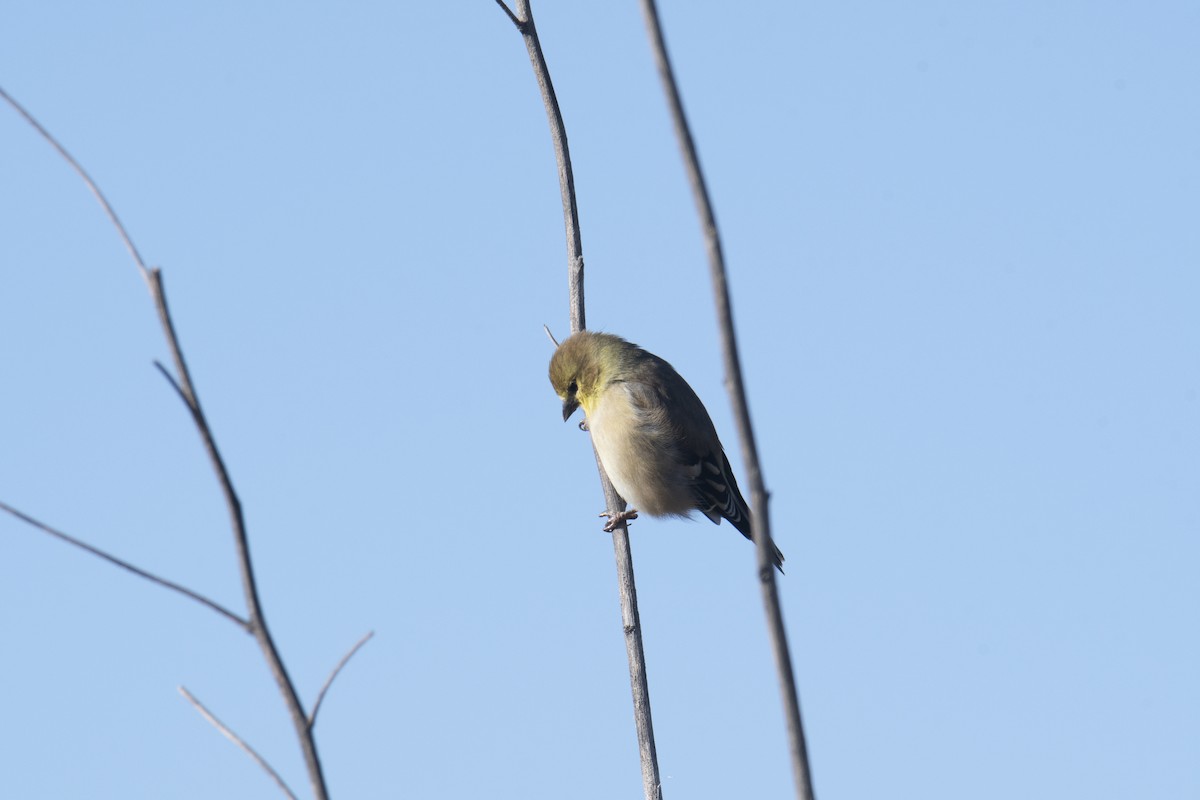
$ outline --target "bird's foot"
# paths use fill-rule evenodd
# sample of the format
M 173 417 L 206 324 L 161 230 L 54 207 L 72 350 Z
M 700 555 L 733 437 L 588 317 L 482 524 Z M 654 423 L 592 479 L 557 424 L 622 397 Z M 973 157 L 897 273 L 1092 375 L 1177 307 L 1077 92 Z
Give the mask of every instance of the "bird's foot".
M 605 524 L 603 530 L 607 532 L 611 532 L 621 525 L 638 518 L 638 511 L 635 509 L 625 509 L 627 510 L 614 514 L 607 512 L 603 512 L 598 516 L 608 518 L 609 521 Z

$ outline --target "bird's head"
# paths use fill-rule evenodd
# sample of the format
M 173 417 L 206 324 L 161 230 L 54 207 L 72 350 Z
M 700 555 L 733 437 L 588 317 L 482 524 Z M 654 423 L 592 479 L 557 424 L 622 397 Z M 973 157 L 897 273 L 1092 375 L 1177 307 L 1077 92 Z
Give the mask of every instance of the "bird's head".
M 551 384 L 563 403 L 563 416 L 564 422 L 582 405 L 585 414 L 590 414 L 596 399 L 618 372 L 628 350 L 637 350 L 634 346 L 616 336 L 588 331 L 581 331 L 568 338 L 557 348 L 550 361 L 549 376 Z

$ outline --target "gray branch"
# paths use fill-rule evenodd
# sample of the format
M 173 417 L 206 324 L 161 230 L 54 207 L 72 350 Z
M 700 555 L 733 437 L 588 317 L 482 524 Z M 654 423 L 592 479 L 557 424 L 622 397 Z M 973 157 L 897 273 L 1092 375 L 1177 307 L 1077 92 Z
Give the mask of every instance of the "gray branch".
M 22 106 L 0 86 L 0 96 L 40 134 L 42 138 L 50 144 L 80 177 L 101 206 L 120 236 L 122 241 L 144 277 L 147 271 L 143 259 L 111 205 L 87 172 L 61 144 Z
M 328 800 L 328 793 L 318 753 L 305 711 L 267 626 L 258 593 L 241 504 L 201 405 L 182 350 L 168 306 L 161 269 L 147 267 L 127 231 L 96 183 L 72 156 L 37 120 L 1 88 L 0 97 L 9 103 L 68 163 L 81 178 L 101 205 L 127 248 L 150 291 L 177 373 L 175 378 L 167 376 L 190 412 L 221 487 L 230 515 L 249 620 L 249 628 L 256 640 L 283 697 L 301 747 L 315 799 Z
M 211 609 L 232 621 L 247 632 L 251 631 L 251 623 L 239 615 L 216 602 L 190 589 L 137 567 L 121 559 L 52 527 L 0 501 L 0 509 L 36 528 L 50 535 L 111 563 L 151 582 L 183 595 Z
M 771 558 L 774 551 L 768 511 L 768 500 L 747 402 L 736 339 L 731 302 L 720 236 L 706 184 L 667 51 L 658 14 L 654 0 L 640 0 L 658 71 L 667 99 L 704 235 L 720 330 L 727 386 L 740 439 L 751 496 L 753 536 L 757 546 L 757 567 L 783 702 L 790 745 L 790 754 L 798 799 L 813 800 L 812 780 L 791 657 Z
M 572 169 L 565 129 L 528 0 L 518 0 L 515 15 L 502 0 L 496 0 L 523 36 L 547 114 L 554 147 L 561 189 L 567 244 L 569 305 L 572 334 L 585 329 L 584 263 Z M 627 526 L 623 523 L 612 532 L 620 599 L 621 614 L 629 664 L 635 723 L 638 740 L 645 800 L 661 800 L 662 794 L 654 737 L 640 618 L 638 611 L 632 558 Z M 597 454 L 596 460 L 607 508 L 611 515 L 623 511 L 626 505 L 609 480 Z
M 292 800 L 297 800 L 296 796 L 278 773 L 262 756 L 211 712 L 183 686 L 179 686 L 178 690 L 189 703 L 211 724 L 222 734 L 246 753 L 268 774 L 285 794 Z
M 333 682 L 353 656 L 375 635 L 373 630 L 362 636 L 340 660 L 331 672 L 319 691 L 308 719 L 308 725 L 310 729 L 315 726 L 316 718 L 325 697 Z

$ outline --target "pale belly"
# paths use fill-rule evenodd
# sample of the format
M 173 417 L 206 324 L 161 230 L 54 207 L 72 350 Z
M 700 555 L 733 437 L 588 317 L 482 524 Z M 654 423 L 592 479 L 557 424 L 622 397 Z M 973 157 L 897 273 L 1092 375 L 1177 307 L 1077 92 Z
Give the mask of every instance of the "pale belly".
M 588 426 L 598 455 L 609 478 L 620 495 L 630 505 L 638 509 L 644 505 L 642 494 L 639 490 L 639 484 L 643 483 L 639 474 L 637 454 L 633 450 L 631 438 L 625 433 L 636 428 L 635 416 L 626 403 L 600 403 L 588 417 Z
M 685 470 L 658 447 L 654 446 L 650 432 L 642 424 L 633 406 L 618 395 L 596 406 L 588 416 L 588 425 L 598 456 L 615 488 L 631 507 L 653 516 L 672 515 L 687 516 L 695 505 L 687 484 Z M 618 385 L 611 392 L 626 391 Z

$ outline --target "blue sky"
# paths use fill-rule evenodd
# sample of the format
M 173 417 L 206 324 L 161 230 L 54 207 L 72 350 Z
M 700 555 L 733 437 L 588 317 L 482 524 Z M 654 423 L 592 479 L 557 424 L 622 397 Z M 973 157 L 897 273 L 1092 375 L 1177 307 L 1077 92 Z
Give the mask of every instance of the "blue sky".
M 660 9 L 725 238 L 746 374 L 786 576 L 780 580 L 820 797 L 1181 798 L 1200 796 L 1200 501 L 1200 225 L 1197 7 L 1176 2 L 729 4 L 664 2 Z M 367 629 L 377 632 L 327 697 L 317 732 L 334 797 L 639 797 L 640 783 L 609 538 L 594 517 L 603 505 L 586 436 L 563 422 L 544 373 L 550 350 L 540 326 L 568 330 L 561 210 L 545 118 L 520 37 L 491 1 L 469 4 L 7 3 L 0 33 L 0 83 L 44 122 L 101 182 L 149 262 L 160 265 L 194 375 L 245 505 L 268 617 L 301 692 L 310 702 L 334 662 Z M 0 109 L 0 500 L 239 609 L 241 600 L 224 507 L 189 419 L 151 362 L 167 356 L 147 293 L 117 238 L 77 178 L 15 114 Z M 0 519 L 6 789 L 18 798 L 264 798 L 275 788 L 175 694 L 184 684 L 303 789 L 303 766 L 275 689 L 251 640 L 211 612 L 71 550 L 9 519 Z M 582 215 L 589 325 L 624 335 L 671 361 L 706 401 L 740 475 L 700 237 L 636 4 L 535 4 L 570 137 Z M 784 733 L 749 545 L 728 526 L 640 519 L 631 529 L 665 797 L 789 797 Z

